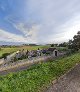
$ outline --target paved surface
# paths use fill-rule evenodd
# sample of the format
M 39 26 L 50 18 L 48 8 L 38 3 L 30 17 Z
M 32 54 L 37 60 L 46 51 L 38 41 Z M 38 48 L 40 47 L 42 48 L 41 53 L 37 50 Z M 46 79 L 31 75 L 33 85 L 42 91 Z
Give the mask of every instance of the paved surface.
M 80 92 L 80 64 L 77 65 L 69 72 L 64 76 L 61 78 L 49 88 L 48 89 L 48 90 L 44 92 Z

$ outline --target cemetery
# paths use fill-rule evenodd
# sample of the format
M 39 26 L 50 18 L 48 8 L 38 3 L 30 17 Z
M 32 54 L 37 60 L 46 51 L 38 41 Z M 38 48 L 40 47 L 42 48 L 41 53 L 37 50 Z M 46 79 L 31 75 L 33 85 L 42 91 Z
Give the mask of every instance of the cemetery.
M 42 56 L 46 55 L 44 56 L 50 55 L 54 56 L 53 57 L 61 55 L 62 53 L 60 52 L 55 48 L 51 48 L 39 50 L 39 47 L 38 50 L 33 50 L 27 51 L 29 50 L 23 50 L 25 49 L 17 51 L 9 55 L 6 55 L 6 57 L 2 59 L 6 62 L 14 62 L 18 60 L 27 59 L 34 57 Z M 63 53 L 63 54 L 64 54 L 65 53 Z
M 21 67 L 25 64 L 27 67 L 28 63 L 30 67 L 32 64 L 36 64 L 36 62 L 39 63 L 37 62 L 43 61 L 44 62 L 48 60 L 54 59 L 58 57 L 60 57 L 66 54 L 66 52 L 61 52 L 55 48 L 50 47 L 46 49 L 41 49 L 40 51 L 39 47 L 37 50 L 31 50 L 27 51 L 29 50 L 26 50 L 22 49 L 24 50 L 19 50 L 9 55 L 8 55 L 4 58 L 0 59 L 0 69 L 3 70 L 7 69 L 10 68 L 8 69 L 13 68 L 17 68 L 15 66 Z

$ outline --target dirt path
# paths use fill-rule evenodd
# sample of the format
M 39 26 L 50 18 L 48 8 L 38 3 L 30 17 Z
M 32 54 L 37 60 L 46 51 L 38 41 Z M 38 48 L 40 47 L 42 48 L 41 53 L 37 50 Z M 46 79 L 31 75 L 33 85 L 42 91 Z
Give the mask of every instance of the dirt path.
M 72 70 L 62 77 L 55 83 L 49 88 L 48 89 L 48 90 L 44 92 L 80 92 L 80 64 L 79 64 L 75 66 Z

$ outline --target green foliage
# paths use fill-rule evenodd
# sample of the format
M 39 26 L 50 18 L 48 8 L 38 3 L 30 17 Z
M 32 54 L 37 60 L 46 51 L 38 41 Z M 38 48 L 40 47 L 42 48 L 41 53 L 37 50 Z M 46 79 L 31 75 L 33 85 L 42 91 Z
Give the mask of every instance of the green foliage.
M 0 50 L 1 52 L 1 47 Z
M 9 53 L 4 53 L 2 56 L 2 58 L 6 59 L 7 56 L 11 54 Z
M 51 44 L 51 47 L 54 47 L 54 44 Z
M 66 47 L 55 47 L 60 51 L 68 51 L 68 48 Z
M 3 76 L 0 76 L 0 92 L 40 92 L 41 90 L 49 85 L 53 79 L 55 79 L 63 74 L 71 68 L 77 63 L 79 63 L 80 59 L 80 53 L 75 53 L 77 54 L 74 54 L 64 58 L 60 58 L 53 61 L 51 61 L 44 63 L 40 63 L 33 66 L 30 69 L 22 71 L 15 73 L 11 73 L 7 75 Z
M 74 35 L 73 40 L 69 40 L 68 47 L 70 49 L 75 50 L 73 51 L 78 51 L 80 48 L 80 31 L 78 31 L 77 35 Z
M 64 43 L 59 44 L 59 47 L 67 47 L 68 45 L 68 43 L 66 42 L 62 42 Z
M 2 58 L 2 55 L 5 53 L 11 53 L 15 52 L 19 50 L 24 50 L 22 49 L 27 50 L 37 50 L 39 47 L 41 49 L 50 47 L 50 45 L 42 45 L 38 46 L 24 46 L 20 47 L 18 46 L 12 47 L 14 46 L 10 47 L 1 48 L 0 53 L 0 58 Z

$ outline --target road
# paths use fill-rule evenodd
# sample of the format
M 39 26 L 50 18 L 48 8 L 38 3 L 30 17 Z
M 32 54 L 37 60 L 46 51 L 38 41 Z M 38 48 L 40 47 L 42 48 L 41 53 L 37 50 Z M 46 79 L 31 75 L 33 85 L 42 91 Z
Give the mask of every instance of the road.
M 80 92 L 80 64 L 76 65 L 73 69 L 70 69 L 72 70 L 67 73 L 57 81 L 50 87 L 44 92 Z

